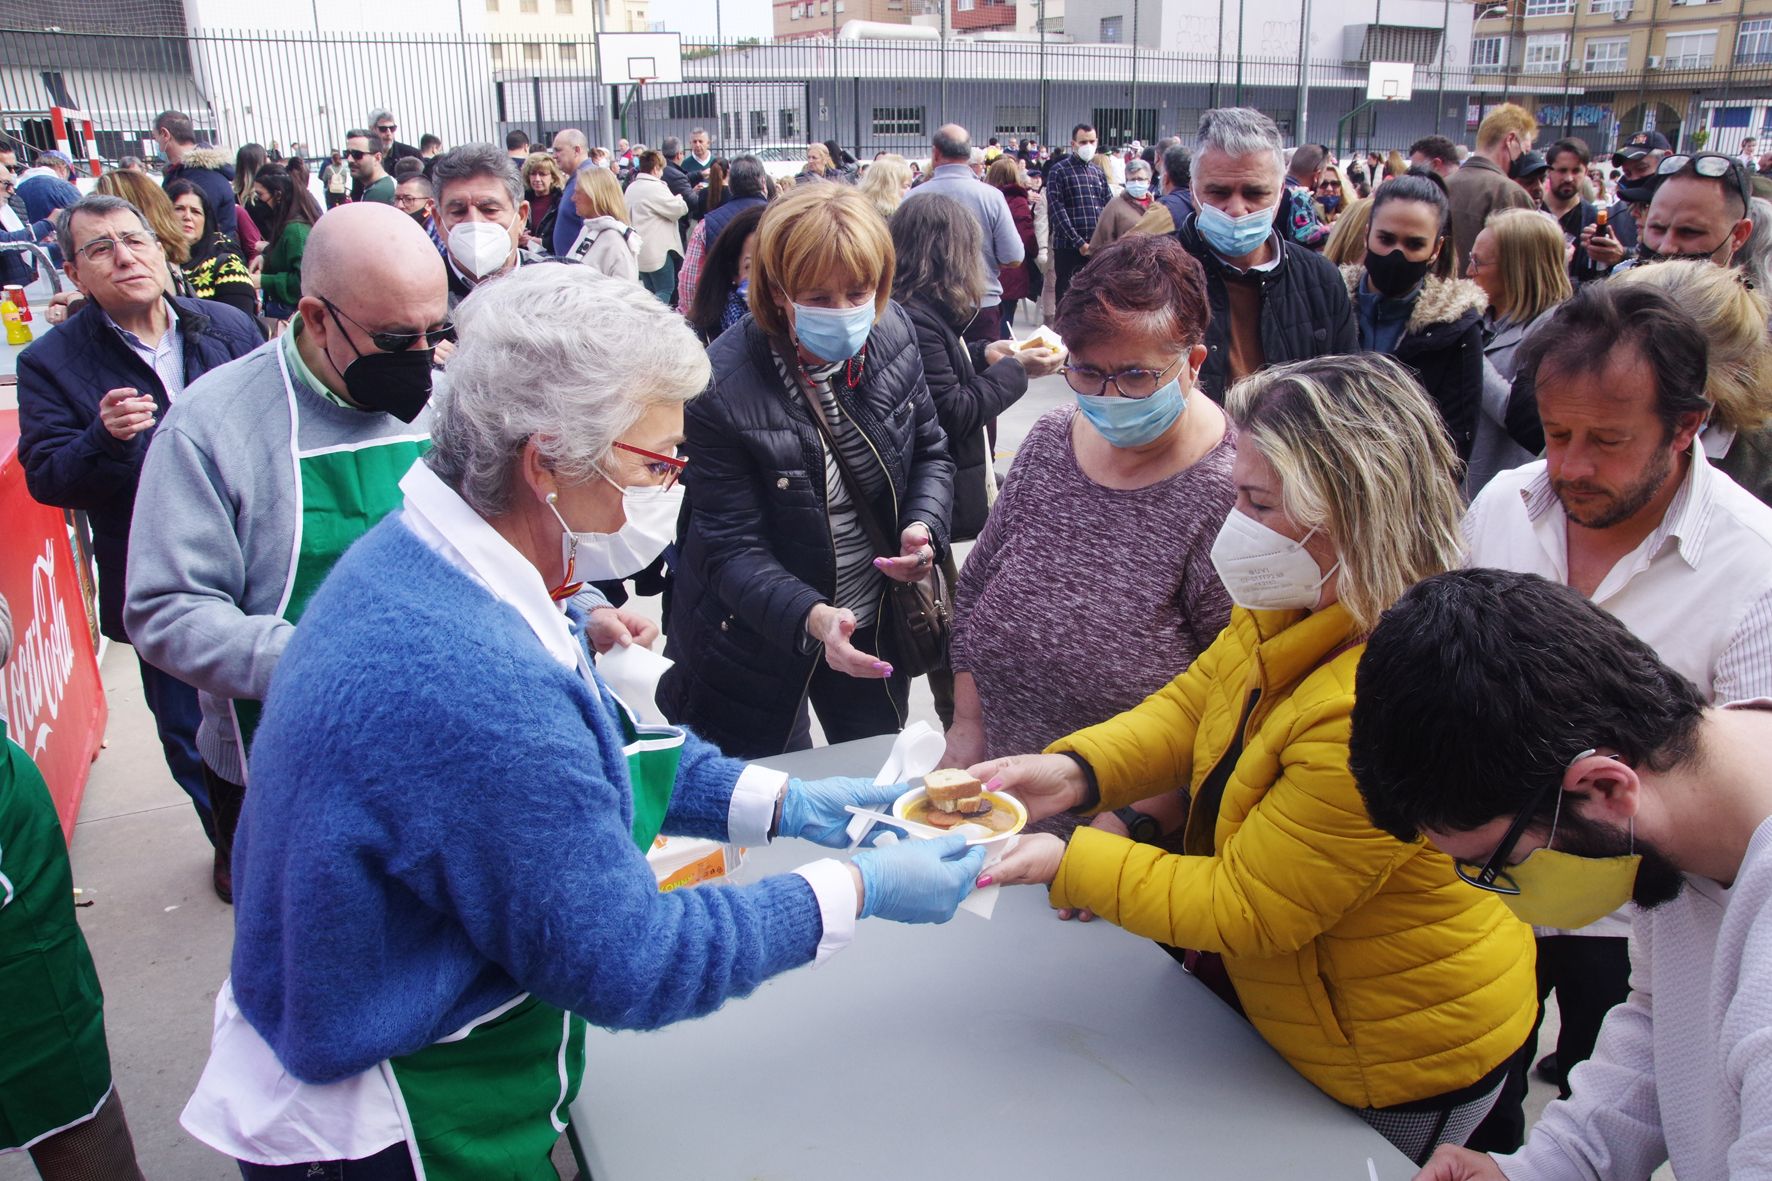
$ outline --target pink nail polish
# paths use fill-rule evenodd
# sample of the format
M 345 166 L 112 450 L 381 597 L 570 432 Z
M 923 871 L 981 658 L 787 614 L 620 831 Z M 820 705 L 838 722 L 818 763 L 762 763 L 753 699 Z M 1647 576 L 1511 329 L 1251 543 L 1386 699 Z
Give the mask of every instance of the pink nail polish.
M 993 776 L 985 785 L 986 790 L 1000 790 L 1001 786 L 1000 776 Z
M 882 663 L 878 666 L 886 676 L 890 677 L 893 672 L 893 668 L 890 664 Z
M 979 888 L 984 888 L 992 885 L 993 879 L 991 875 L 986 874 L 977 878 L 975 885 Z

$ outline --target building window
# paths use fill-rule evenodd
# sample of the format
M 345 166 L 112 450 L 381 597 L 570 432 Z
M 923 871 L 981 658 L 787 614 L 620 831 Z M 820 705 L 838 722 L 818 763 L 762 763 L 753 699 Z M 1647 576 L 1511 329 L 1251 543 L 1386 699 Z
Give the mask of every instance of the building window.
M 495 13 L 499 11 L 499 0 L 486 0 L 486 11 Z
M 877 137 L 921 136 L 925 134 L 924 107 L 913 107 L 872 108 L 872 134 Z
M 1036 138 L 1038 134 L 1039 118 L 1039 108 L 1032 106 L 997 106 L 995 112 L 994 134 L 1000 137 Z
M 539 14 L 539 0 L 519 0 L 519 12 L 525 14 Z
M 542 46 L 538 43 L 525 43 L 524 48 L 524 58 L 526 62 L 540 62 L 543 57 Z
M 1772 19 L 1743 20 L 1739 26 L 1738 35 L 1733 61 L 1739 65 L 1761 65 L 1772 64 Z
M 1664 54 L 1664 69 L 1704 69 L 1714 66 L 1717 40 L 1717 30 L 1682 33 L 1669 33 L 1666 39 Z
M 840 14 L 845 13 L 845 0 L 836 0 L 835 11 Z
M 1583 68 L 1588 73 L 1607 73 L 1622 72 L 1626 70 L 1630 42 L 1628 38 L 1611 38 L 1607 39 L 1591 39 L 1585 42 Z
M 568 61 L 577 59 L 577 51 L 578 47 L 576 43 L 566 42 L 558 45 L 558 55 L 559 59 Z
M 720 133 L 722 140 L 730 140 L 732 136 L 730 120 L 730 114 L 723 111 L 720 115 Z
M 1522 69 L 1524 73 L 1555 73 L 1563 70 L 1567 54 L 1568 34 L 1537 34 L 1528 36 L 1526 40 L 1524 60 Z
M 1624 13 L 1628 16 L 1632 10 L 1633 0 L 1589 0 L 1588 11 L 1593 15 Z
M 956 7 L 956 11 L 968 12 L 973 11 L 975 7 L 975 0 L 957 0 Z
M 1100 19 L 1099 32 L 1099 42 L 1103 44 L 1121 44 L 1123 37 L 1124 17 L 1117 15 Z
M 778 127 L 781 138 L 790 141 L 798 139 L 801 133 L 799 126 L 800 111 L 796 108 L 780 108 L 778 112 Z
M 1574 0 L 1527 0 L 1524 12 L 1525 17 L 1569 15 L 1573 12 Z
M 502 63 L 504 59 L 504 45 L 497 43 L 490 45 L 490 56 L 492 61 L 496 63 Z
M 769 123 L 766 111 L 751 111 L 750 115 L 751 125 L 751 134 L 754 139 L 763 139 L 768 137 L 769 131 Z
M 789 17 L 790 21 L 797 21 L 800 17 L 800 11 L 798 5 L 791 5 L 789 11 Z
M 1471 43 L 1471 64 L 1473 68 L 1499 68 L 1503 62 L 1506 38 L 1502 36 L 1495 36 L 1474 39 Z
M 557 15 L 572 15 L 574 10 L 573 0 L 555 0 L 555 11 Z

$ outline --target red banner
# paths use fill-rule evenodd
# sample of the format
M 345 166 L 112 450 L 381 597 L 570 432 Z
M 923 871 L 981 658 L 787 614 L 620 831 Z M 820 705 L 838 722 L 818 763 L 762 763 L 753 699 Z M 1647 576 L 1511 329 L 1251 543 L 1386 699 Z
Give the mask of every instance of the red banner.
M 0 675 L 0 708 L 10 737 L 31 755 L 48 782 L 65 833 L 70 840 L 88 773 L 105 731 L 106 706 L 76 564 L 63 511 L 42 506 L 29 497 L 17 453 L 17 412 L 0 412 L 0 563 L 0 591 L 11 608 L 14 644 Z

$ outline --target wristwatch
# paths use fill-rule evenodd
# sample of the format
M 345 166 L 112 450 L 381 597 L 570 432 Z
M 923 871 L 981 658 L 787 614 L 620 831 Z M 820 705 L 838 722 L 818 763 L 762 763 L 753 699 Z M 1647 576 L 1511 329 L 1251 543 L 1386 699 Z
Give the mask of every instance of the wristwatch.
M 1161 825 L 1155 817 L 1129 806 L 1114 810 L 1114 815 L 1127 826 L 1131 839 L 1141 843 L 1157 843 L 1162 836 Z

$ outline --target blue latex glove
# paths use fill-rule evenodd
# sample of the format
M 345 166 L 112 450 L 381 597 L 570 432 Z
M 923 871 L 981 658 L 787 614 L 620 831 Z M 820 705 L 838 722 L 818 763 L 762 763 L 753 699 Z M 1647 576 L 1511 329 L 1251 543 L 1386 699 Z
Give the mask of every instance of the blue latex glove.
M 875 916 L 906 923 L 940 923 L 948 921 L 972 889 L 986 857 L 982 846 L 968 847 L 963 836 L 951 835 L 929 840 L 910 840 L 858 852 L 852 860 L 862 876 L 864 895 L 861 917 Z
M 852 816 L 844 810 L 847 804 L 882 810 L 906 790 L 905 784 L 874 785 L 871 780 L 852 777 L 832 777 L 811 781 L 789 778 L 783 801 L 778 835 L 795 836 L 832 848 L 848 848 L 849 842 L 845 829 Z

